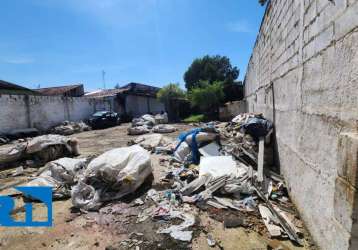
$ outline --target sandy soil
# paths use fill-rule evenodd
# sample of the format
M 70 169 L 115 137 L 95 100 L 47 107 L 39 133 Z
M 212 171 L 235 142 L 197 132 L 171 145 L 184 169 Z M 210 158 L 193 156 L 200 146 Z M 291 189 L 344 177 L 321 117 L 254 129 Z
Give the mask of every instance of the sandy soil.
M 70 200 L 53 201 L 53 228 L 16 228 L 0 227 L 0 249 L 25 249 L 30 250 L 43 249 L 177 249 L 261 249 L 270 249 L 269 245 L 273 246 L 281 245 L 282 249 L 315 249 L 309 241 L 305 240 L 305 247 L 294 246 L 289 240 L 282 239 L 278 241 L 269 239 L 264 229 L 260 233 L 248 228 L 241 227 L 230 229 L 225 229 L 222 222 L 210 216 L 210 210 L 204 211 L 192 206 L 191 211 L 197 217 L 197 222 L 194 228 L 194 240 L 189 244 L 176 241 L 165 235 L 156 233 L 157 229 L 162 226 L 162 222 L 149 219 L 141 223 L 137 223 L 137 214 L 152 204 L 145 204 L 141 206 L 134 206 L 133 199 L 140 197 L 144 199 L 146 191 L 153 186 L 158 190 L 166 188 L 158 181 L 166 172 L 166 166 L 159 164 L 159 160 L 166 156 L 152 154 L 152 162 L 154 179 L 141 187 L 137 193 L 120 201 L 116 201 L 108 205 L 99 213 L 92 212 L 84 214 L 73 208 Z M 78 139 L 81 153 L 80 157 L 96 156 L 110 149 L 126 146 L 128 142 L 136 137 L 127 135 L 128 123 L 123 125 L 106 129 L 85 132 L 70 136 Z M 12 188 L 1 190 L 4 185 L 10 185 L 22 181 L 26 181 L 31 174 L 31 171 L 25 176 L 7 178 L 5 173 L 0 172 L 0 194 L 15 194 Z M 40 204 L 34 204 L 34 218 L 43 219 L 46 209 Z M 192 128 L 184 124 L 175 124 L 179 131 L 166 135 L 172 138 L 178 137 L 179 132 Z M 123 240 L 131 238 L 136 242 L 140 241 L 139 248 L 133 246 L 125 246 L 118 244 Z M 207 241 L 207 234 L 211 234 L 218 243 L 214 248 L 209 247 Z M 20 209 L 14 216 L 17 220 L 24 219 L 24 211 Z M 24 203 L 21 198 L 16 197 L 16 206 L 20 208 Z M 130 234 L 134 232 L 141 234 L 139 235 Z M 111 208 L 109 214 L 107 208 Z

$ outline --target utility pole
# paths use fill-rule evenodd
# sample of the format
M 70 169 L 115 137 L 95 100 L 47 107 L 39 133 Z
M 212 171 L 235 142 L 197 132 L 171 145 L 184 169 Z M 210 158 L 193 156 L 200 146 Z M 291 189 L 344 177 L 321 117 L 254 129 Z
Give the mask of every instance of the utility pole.
M 103 88 L 106 89 L 105 76 L 105 72 L 106 71 L 102 70 L 102 78 L 103 84 Z

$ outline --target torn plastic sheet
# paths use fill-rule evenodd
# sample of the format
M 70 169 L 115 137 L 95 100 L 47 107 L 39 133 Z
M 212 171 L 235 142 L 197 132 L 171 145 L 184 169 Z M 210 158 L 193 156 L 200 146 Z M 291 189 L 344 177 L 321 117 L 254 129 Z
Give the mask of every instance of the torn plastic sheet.
M 130 147 L 116 148 L 104 153 L 91 161 L 84 173 L 84 176 L 77 186 L 74 187 L 72 191 L 72 202 L 74 206 L 88 210 L 97 210 L 103 202 L 121 198 L 126 195 L 135 191 L 145 180 L 152 172 L 150 156 L 149 152 L 138 145 L 134 145 Z
M 169 138 L 160 134 L 148 134 L 146 135 L 142 135 L 136 138 L 134 141 L 135 144 L 138 144 L 144 148 L 150 150 L 154 149 L 155 147 L 162 146 L 170 146 L 174 142 Z
M 160 229 L 156 232 L 161 233 L 170 234 L 171 237 L 178 240 L 190 242 L 192 239 L 192 233 L 194 232 L 187 230 L 187 229 L 195 224 L 195 219 L 194 215 L 188 213 L 184 213 L 180 211 L 175 211 L 175 210 L 170 212 L 170 218 L 175 219 L 173 218 L 178 218 L 183 220 L 182 224 L 177 225 L 173 225 L 167 228 L 163 229 Z
M 49 135 L 37 136 L 24 143 L 8 144 L 0 147 L 0 164 L 6 164 L 28 158 L 29 157 L 36 156 L 37 159 L 41 160 L 42 163 L 46 163 L 50 161 L 64 156 L 77 155 L 79 154 L 78 145 L 77 141 L 78 140 L 59 135 L 53 135 Z
M 79 177 L 86 166 L 86 158 L 79 159 L 65 158 L 60 159 L 47 163 L 45 167 L 46 170 L 40 174 L 40 176 L 35 179 L 29 182 L 24 186 L 49 186 L 53 188 L 53 199 L 65 198 L 70 196 L 70 187 L 76 183 Z

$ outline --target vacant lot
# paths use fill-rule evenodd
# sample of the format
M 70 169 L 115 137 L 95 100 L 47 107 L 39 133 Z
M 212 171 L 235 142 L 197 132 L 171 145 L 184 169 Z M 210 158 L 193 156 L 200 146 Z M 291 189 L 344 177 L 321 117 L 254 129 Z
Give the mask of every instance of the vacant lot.
M 150 218 L 143 222 L 137 222 L 138 214 L 151 205 L 146 202 L 142 206 L 134 203 L 135 198 L 145 198 L 147 189 L 154 188 L 160 191 L 168 187 L 160 183 L 160 179 L 165 173 L 168 165 L 159 162 L 170 157 L 152 153 L 152 160 L 154 179 L 141 187 L 136 194 L 119 201 L 112 202 L 101 209 L 99 213 L 95 212 L 83 213 L 72 208 L 71 200 L 53 201 L 53 208 L 54 213 L 53 220 L 55 225 L 51 228 L 8 228 L 0 227 L 0 249 L 43 249 L 47 248 L 58 249 L 185 249 L 191 248 L 196 249 L 219 249 L 219 247 L 209 248 L 206 235 L 211 234 L 221 247 L 225 249 L 267 249 L 268 245 L 281 244 L 288 249 L 310 249 L 310 244 L 306 241 L 306 247 L 302 248 L 293 246 L 289 240 L 273 241 L 268 239 L 266 230 L 259 216 L 254 220 L 246 221 L 246 226 L 229 229 L 225 229 L 222 222 L 225 216 L 239 216 L 232 211 L 219 211 L 211 209 L 200 210 L 192 205 L 187 207 L 196 217 L 196 223 L 194 229 L 194 238 L 191 244 L 179 242 L 165 235 L 155 233 L 165 222 L 159 221 L 152 221 Z M 80 157 L 90 157 L 98 155 L 112 148 L 127 146 L 128 142 L 136 137 L 127 135 L 128 123 L 112 128 L 85 132 L 71 136 L 78 139 L 81 153 Z M 27 172 L 26 176 L 8 177 L 7 173 L 11 170 L 1 172 L 0 187 L 27 180 L 32 174 L 36 174 L 37 169 L 32 169 Z M 166 135 L 172 138 L 177 137 L 180 132 L 192 128 L 183 124 L 176 124 L 177 132 Z M 35 204 L 34 217 L 39 218 L 46 214 L 46 210 L 39 204 Z M 17 196 L 17 204 L 18 210 L 14 217 L 19 219 L 24 217 L 21 198 Z M 125 245 L 119 242 L 132 238 L 132 243 Z M 14 193 L 11 188 L 3 190 L 2 194 Z M 245 214 L 240 214 L 245 221 Z M 136 248 L 134 243 L 138 243 L 138 248 Z

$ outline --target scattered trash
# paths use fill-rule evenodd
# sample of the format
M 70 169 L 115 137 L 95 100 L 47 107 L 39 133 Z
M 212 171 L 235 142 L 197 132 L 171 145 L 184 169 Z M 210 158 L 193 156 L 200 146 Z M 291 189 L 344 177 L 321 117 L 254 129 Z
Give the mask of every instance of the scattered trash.
M 183 213 L 179 211 L 170 211 L 170 215 L 169 215 L 171 219 L 178 218 L 183 220 L 182 224 L 177 225 L 173 225 L 165 229 L 162 229 L 158 230 L 158 233 L 163 233 L 170 234 L 171 237 L 178 240 L 190 242 L 192 238 L 192 233 L 194 232 L 187 230 L 187 229 L 195 224 L 195 217 L 192 215 L 188 213 Z
M 207 242 L 210 247 L 214 247 L 216 245 L 216 241 L 215 240 L 211 234 L 208 234 L 207 237 Z
M 230 217 L 225 217 L 224 220 L 224 227 L 227 228 L 234 228 L 238 227 L 246 225 L 245 224 L 245 222 L 243 218 L 235 216 L 236 217 L 232 216 L 228 216 Z
M 134 200 L 134 204 L 139 206 L 144 204 L 143 200 L 142 200 L 139 198 Z
M 24 174 L 24 170 L 23 166 L 19 166 L 21 167 L 17 167 L 13 173 L 12 176 L 14 177 L 19 176 Z

